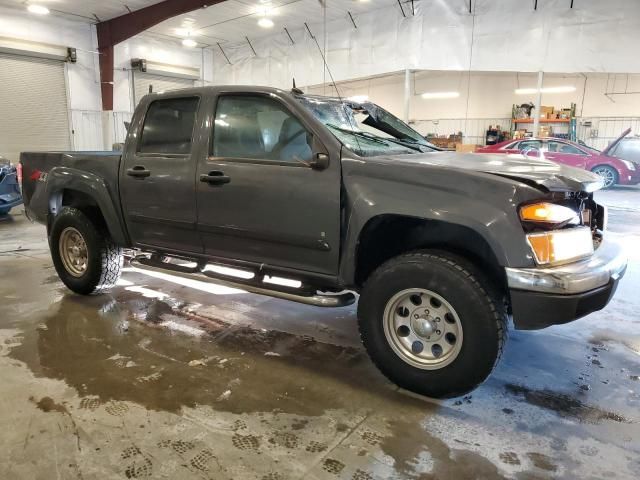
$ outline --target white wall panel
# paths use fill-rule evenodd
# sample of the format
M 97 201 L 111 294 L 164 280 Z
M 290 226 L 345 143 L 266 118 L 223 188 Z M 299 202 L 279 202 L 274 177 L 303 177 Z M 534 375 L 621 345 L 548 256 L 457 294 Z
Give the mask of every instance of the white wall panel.
M 101 111 L 72 110 L 71 114 L 73 134 L 73 146 L 75 151 L 95 151 L 104 149 L 103 138 Z
M 538 10 L 533 11 L 533 3 L 522 0 L 474 0 L 474 15 L 469 14 L 466 0 L 448 1 L 421 1 L 416 3 L 416 16 L 403 17 L 397 4 L 356 16 L 357 30 L 347 18 L 335 19 L 326 26 L 329 37 L 327 59 L 336 81 L 374 75 L 404 69 L 449 70 L 515 71 L 534 72 L 540 70 L 548 72 L 640 72 L 640 58 L 637 54 L 637 46 L 640 42 L 640 0 L 579 0 L 571 10 L 567 0 L 540 0 Z M 219 83 L 255 83 L 257 77 L 262 84 L 288 88 L 292 75 L 303 85 L 323 84 L 326 78 L 318 48 L 304 29 L 289 24 L 289 29 L 297 45 L 291 45 L 284 33 L 252 40 L 257 56 L 244 43 L 223 45 L 233 65 L 229 66 L 220 52 L 214 51 L 214 80 Z M 322 24 L 316 21 L 308 25 L 321 46 L 324 47 Z

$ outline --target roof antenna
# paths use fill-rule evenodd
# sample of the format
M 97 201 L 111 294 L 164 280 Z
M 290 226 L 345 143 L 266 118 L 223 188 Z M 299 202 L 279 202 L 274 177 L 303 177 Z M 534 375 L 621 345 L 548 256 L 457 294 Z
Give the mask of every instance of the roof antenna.
M 295 77 L 294 79 L 293 77 L 293 84 L 292 93 L 301 95 L 305 93 L 300 89 L 296 87 Z

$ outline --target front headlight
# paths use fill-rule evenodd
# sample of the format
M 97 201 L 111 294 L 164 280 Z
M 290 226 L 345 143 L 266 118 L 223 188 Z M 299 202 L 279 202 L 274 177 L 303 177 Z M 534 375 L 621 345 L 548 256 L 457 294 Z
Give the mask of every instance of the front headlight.
M 543 224 L 548 224 L 559 225 L 574 222 L 578 223 L 579 221 L 577 212 L 567 207 L 546 202 L 541 202 L 522 206 L 520 209 L 520 219 L 524 222 L 531 222 Z
M 546 232 L 532 233 L 527 235 L 527 239 L 532 249 L 537 265 L 548 266 L 575 261 L 590 256 L 593 252 L 593 241 L 591 231 L 588 227 L 577 227 L 560 230 L 555 230 Z
M 624 160 L 620 159 L 621 162 L 625 165 L 627 169 L 631 171 L 635 171 L 636 170 L 636 166 L 635 163 L 627 160 Z

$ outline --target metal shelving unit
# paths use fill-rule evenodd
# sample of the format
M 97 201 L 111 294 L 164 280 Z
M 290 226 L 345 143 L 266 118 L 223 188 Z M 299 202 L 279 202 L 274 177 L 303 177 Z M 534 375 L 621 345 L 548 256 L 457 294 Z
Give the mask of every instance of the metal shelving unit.
M 566 119 L 540 119 L 539 124 L 543 124 L 568 125 L 568 139 L 572 141 L 576 141 L 577 124 L 576 123 L 576 104 L 571 102 L 571 107 L 570 118 Z M 535 119 L 530 117 L 524 118 L 516 118 L 516 111 L 518 107 L 515 103 L 512 107 L 512 113 L 511 136 L 513 137 L 514 133 L 518 128 L 517 124 L 533 124 Z M 537 136 L 537 132 L 533 132 L 533 137 Z

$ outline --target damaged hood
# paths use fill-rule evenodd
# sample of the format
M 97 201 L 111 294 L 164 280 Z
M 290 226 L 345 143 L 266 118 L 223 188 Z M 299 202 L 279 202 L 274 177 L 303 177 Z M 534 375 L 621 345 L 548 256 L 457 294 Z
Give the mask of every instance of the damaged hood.
M 417 165 L 434 166 L 475 171 L 497 175 L 529 184 L 534 184 L 551 191 L 584 191 L 590 192 L 603 188 L 603 182 L 599 176 L 582 169 L 571 167 L 535 157 L 525 156 L 519 154 L 509 155 L 474 154 L 475 153 L 462 154 L 454 152 L 436 152 L 420 154 L 371 157 L 367 160 L 388 162 L 399 168 L 403 165 Z

